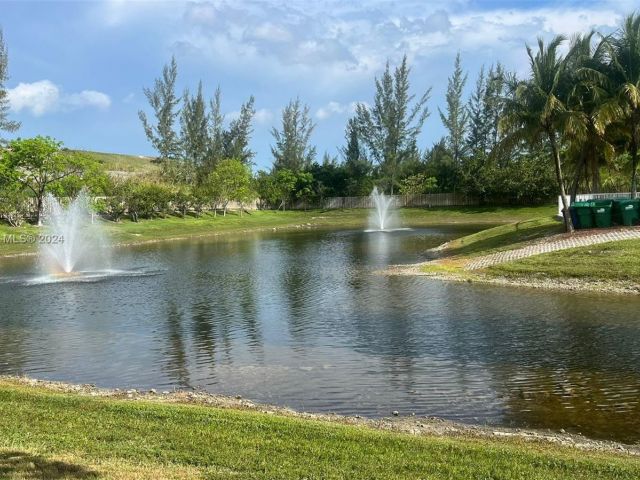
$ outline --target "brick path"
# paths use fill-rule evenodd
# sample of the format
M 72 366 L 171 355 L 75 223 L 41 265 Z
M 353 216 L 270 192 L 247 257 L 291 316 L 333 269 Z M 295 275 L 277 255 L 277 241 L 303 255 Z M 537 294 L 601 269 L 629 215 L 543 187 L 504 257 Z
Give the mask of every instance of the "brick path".
M 632 239 L 636 239 L 640 238 L 640 228 L 623 228 L 599 233 L 587 234 L 578 233 L 572 236 L 568 236 L 560 235 L 550 238 L 543 242 L 536 243 L 520 248 L 512 250 L 500 252 L 479 257 L 472 260 L 467 263 L 464 268 L 466 270 L 473 270 L 485 268 L 495 265 L 536 255 L 572 248 L 593 245 L 613 241 Z

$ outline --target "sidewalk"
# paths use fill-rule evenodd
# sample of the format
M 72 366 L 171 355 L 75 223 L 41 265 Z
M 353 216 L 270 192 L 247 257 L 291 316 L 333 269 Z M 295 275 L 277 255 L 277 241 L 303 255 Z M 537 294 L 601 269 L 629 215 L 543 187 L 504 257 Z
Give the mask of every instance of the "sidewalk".
M 466 263 L 463 270 L 474 270 L 486 268 L 499 264 L 507 262 L 521 259 L 545 253 L 615 241 L 633 239 L 640 239 L 640 228 L 628 227 L 604 231 L 593 230 L 587 231 L 579 231 L 570 237 L 565 234 L 557 235 L 549 238 L 544 241 L 536 243 L 520 248 L 477 257 Z

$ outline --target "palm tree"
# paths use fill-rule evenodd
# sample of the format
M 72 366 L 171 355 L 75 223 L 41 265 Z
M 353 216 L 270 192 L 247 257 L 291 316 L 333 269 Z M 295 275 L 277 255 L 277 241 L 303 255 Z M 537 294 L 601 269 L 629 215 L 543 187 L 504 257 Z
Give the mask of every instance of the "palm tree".
M 601 106 L 596 120 L 601 131 L 612 125 L 617 124 L 618 128 L 624 132 L 631 157 L 632 170 L 631 183 L 632 196 L 635 198 L 637 194 L 637 182 L 638 150 L 640 146 L 640 15 L 631 14 L 625 20 L 619 33 L 611 38 L 608 42 L 609 49 L 608 57 L 609 76 L 613 93 L 610 99 Z
M 595 31 L 588 34 L 575 36 L 572 41 L 570 50 L 566 57 L 568 82 L 569 89 L 565 102 L 567 110 L 564 116 L 563 132 L 567 145 L 568 158 L 573 158 L 574 178 L 572 197 L 576 195 L 581 182 L 584 179 L 591 192 L 598 192 L 600 188 L 600 169 L 603 159 L 612 159 L 615 153 L 613 146 L 607 140 L 603 132 L 599 127 L 596 120 L 597 113 L 608 95 L 607 86 L 606 64 L 607 38 L 602 38 L 594 44 L 593 39 Z
M 566 232 L 574 232 L 567 201 L 558 141 L 559 134 L 565 121 L 567 109 L 563 101 L 568 90 L 565 60 L 557 54 L 557 50 L 564 40 L 565 36 L 556 36 L 546 47 L 542 39 L 538 39 L 538 51 L 534 54 L 531 48 L 527 45 L 527 52 L 530 60 L 531 76 L 527 81 L 510 80 L 511 97 L 506 100 L 505 113 L 500 123 L 505 136 L 501 143 L 501 149 L 513 147 L 525 141 L 531 144 L 547 142 L 555 165 L 556 177 L 563 205 L 563 214 Z

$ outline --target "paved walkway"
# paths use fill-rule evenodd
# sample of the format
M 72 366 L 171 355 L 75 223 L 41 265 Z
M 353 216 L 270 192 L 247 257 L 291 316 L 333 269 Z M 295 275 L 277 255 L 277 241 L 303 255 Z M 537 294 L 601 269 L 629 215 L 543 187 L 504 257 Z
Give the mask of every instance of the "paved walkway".
M 532 244 L 524 247 L 512 250 L 500 252 L 479 257 L 472 260 L 467 263 L 464 268 L 466 270 L 473 270 L 485 268 L 495 265 L 536 255 L 572 248 L 587 246 L 614 241 L 640 238 L 640 228 L 623 228 L 599 233 L 583 234 L 587 232 L 578 232 L 572 236 L 559 235 L 548 239 L 546 241 Z

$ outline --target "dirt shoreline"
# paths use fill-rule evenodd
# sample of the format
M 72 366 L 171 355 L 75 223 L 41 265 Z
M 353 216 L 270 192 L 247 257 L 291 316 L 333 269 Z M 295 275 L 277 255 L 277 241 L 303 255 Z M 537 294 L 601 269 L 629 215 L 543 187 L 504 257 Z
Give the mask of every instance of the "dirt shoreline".
M 152 389 L 145 391 L 134 389 L 111 389 L 99 388 L 90 384 L 75 384 L 53 381 L 40 380 L 22 376 L 0 375 L 0 382 L 18 386 L 45 389 L 52 392 L 69 393 L 87 397 L 97 397 L 125 401 L 139 401 L 169 404 L 198 405 L 227 409 L 251 411 L 294 418 L 322 421 L 416 435 L 476 439 L 513 439 L 527 442 L 547 444 L 587 451 L 623 454 L 635 456 L 640 456 L 640 444 L 630 445 L 618 442 L 592 439 L 576 434 L 543 430 L 465 424 L 434 417 L 408 416 L 395 416 L 375 419 L 333 414 L 321 414 L 302 412 L 288 408 L 256 403 L 238 396 L 234 397 L 213 394 L 197 390 L 177 390 L 158 392 Z
M 482 284 L 556 291 L 567 291 L 616 294 L 621 295 L 640 295 L 640 284 L 629 281 L 597 281 L 572 278 L 514 278 L 502 276 L 495 276 L 484 274 L 480 272 L 472 272 L 466 271 L 462 273 L 444 272 L 424 272 L 421 267 L 433 264 L 432 260 L 415 264 L 405 265 L 394 265 L 378 272 L 379 274 L 393 276 L 419 276 L 441 281 L 463 283 L 475 283 Z

